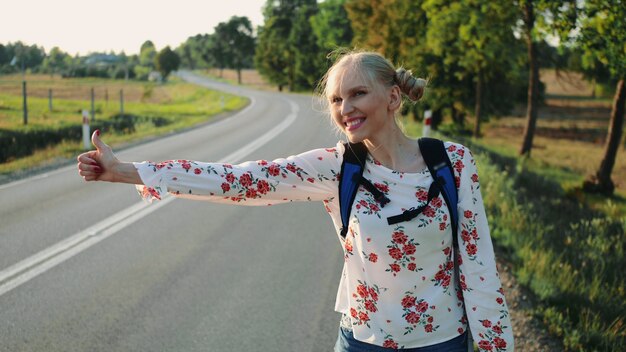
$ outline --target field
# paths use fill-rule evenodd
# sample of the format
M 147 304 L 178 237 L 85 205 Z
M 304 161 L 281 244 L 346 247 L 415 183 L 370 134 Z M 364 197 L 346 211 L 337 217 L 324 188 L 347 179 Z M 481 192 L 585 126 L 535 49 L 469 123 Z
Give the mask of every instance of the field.
M 222 112 L 236 110 L 246 105 L 246 99 L 202 88 L 182 82 L 174 78 L 165 84 L 146 82 L 94 79 L 64 79 L 42 75 L 27 75 L 27 84 L 29 113 L 27 126 L 23 125 L 21 75 L 0 76 L 0 132 L 27 133 L 36 130 L 61 130 L 82 123 L 82 110 L 91 110 L 91 88 L 94 90 L 95 124 L 118 127 L 111 129 L 107 140 L 115 145 L 134 142 L 146 138 L 183 129 L 208 121 L 214 116 Z M 6 162 L 0 164 L 0 176 L 8 177 L 12 174 L 27 169 L 53 164 L 74 156 L 82 150 L 81 143 L 76 140 L 65 140 L 59 143 L 40 148 L 30 155 L 10 159 Z M 120 116 L 121 109 L 120 98 L 123 89 L 124 116 Z M 49 105 L 49 89 L 52 89 L 52 111 Z

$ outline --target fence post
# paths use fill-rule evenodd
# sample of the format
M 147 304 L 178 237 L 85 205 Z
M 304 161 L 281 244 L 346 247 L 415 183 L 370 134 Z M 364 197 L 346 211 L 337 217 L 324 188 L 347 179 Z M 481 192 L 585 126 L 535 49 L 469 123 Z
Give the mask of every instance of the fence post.
M 53 108 L 52 91 L 51 87 L 48 91 L 49 105 L 49 111 L 52 112 Z
M 120 89 L 120 114 L 123 115 L 124 115 L 124 98 L 123 89 Z
M 25 80 L 22 81 L 23 102 L 23 121 L 24 125 L 28 125 L 28 115 L 27 96 L 27 84 Z
M 95 120 L 95 102 L 94 104 L 95 96 L 94 89 L 92 86 L 91 91 L 91 121 L 94 122 Z
M 429 137 L 431 130 L 432 114 L 432 110 L 426 110 L 424 113 L 424 122 L 423 131 L 422 135 L 425 137 Z
M 84 109 L 82 111 L 82 132 L 83 146 L 84 150 L 89 150 L 91 146 L 90 143 L 90 128 L 89 124 L 88 111 Z

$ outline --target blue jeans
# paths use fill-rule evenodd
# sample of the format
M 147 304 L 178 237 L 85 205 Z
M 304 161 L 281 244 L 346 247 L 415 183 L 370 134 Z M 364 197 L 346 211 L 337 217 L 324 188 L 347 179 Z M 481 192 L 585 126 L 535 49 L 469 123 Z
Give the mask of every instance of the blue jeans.
M 412 352 L 468 352 L 468 345 L 467 332 L 466 332 L 459 336 L 447 341 L 433 345 L 415 348 L 403 349 L 399 349 L 387 348 L 359 341 L 354 338 L 352 330 L 346 329 L 340 326 L 338 339 L 334 348 L 334 352 L 389 352 L 393 351 Z

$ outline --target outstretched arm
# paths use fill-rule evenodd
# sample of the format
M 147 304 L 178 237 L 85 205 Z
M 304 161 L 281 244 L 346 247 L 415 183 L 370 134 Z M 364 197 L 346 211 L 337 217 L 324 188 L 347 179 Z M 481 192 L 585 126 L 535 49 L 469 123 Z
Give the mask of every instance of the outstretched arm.
M 97 149 L 79 155 L 77 159 L 79 172 L 85 181 L 103 181 L 134 184 L 143 184 L 136 169 L 132 163 L 118 161 L 111 148 L 100 139 L 100 133 L 97 129 L 92 135 L 92 143 Z

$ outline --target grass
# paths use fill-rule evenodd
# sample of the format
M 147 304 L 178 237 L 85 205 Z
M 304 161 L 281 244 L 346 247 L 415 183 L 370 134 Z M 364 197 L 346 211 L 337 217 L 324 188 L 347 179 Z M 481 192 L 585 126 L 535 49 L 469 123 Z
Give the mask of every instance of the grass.
M 174 78 L 165 84 L 95 79 L 51 79 L 47 76 L 27 76 L 29 96 L 28 100 L 29 112 L 28 126 L 24 126 L 22 115 L 21 76 L 3 76 L 0 82 L 0 129 L 21 131 L 30 128 L 51 128 L 82 123 L 81 110 L 90 108 L 90 96 L 91 86 L 96 92 L 95 108 L 97 121 L 110 119 L 120 112 L 119 97 L 119 90 L 124 89 L 124 113 L 147 118 L 136 120 L 131 131 L 110 131 L 107 135 L 107 141 L 114 146 L 137 141 L 146 138 L 177 131 L 209 121 L 214 116 L 222 112 L 238 110 L 246 104 L 246 99 L 220 92 L 210 90 L 182 82 Z M 42 149 L 27 157 L 16 159 L 0 164 L 0 175 L 7 175 L 27 169 L 51 164 L 61 159 L 71 158 L 82 151 L 81 141 L 67 141 Z M 49 111 L 47 86 L 53 88 L 53 110 Z M 112 93 L 105 92 L 117 92 L 118 97 L 113 100 Z M 157 118 L 160 123 L 153 123 Z

